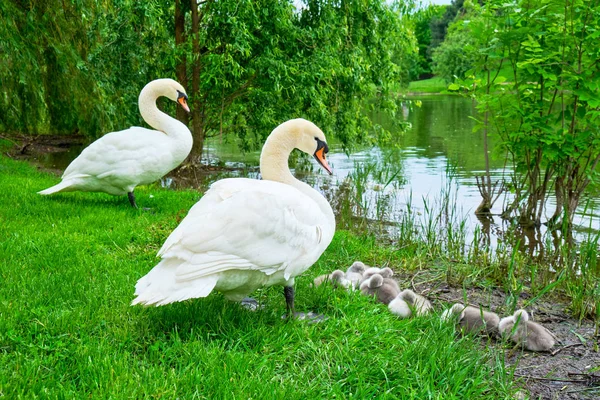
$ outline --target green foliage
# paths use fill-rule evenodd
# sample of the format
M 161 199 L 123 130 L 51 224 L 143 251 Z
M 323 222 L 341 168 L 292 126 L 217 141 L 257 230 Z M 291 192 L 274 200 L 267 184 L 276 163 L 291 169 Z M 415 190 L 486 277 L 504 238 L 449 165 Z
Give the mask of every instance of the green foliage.
M 334 132 L 346 146 L 358 141 L 381 139 L 373 134 L 379 131 L 365 115 L 364 108 L 379 108 L 394 114 L 398 110 L 393 89 L 403 80 L 405 59 L 415 52 L 413 33 L 402 24 L 402 9 L 391 7 L 384 1 L 348 1 L 342 3 L 318 0 L 309 0 L 298 11 L 287 1 L 233 1 L 205 2 L 200 7 L 201 23 L 201 52 L 196 61 L 203 67 L 199 70 L 201 86 L 191 99 L 191 103 L 203 111 L 193 118 L 202 118 L 201 125 L 195 125 L 195 140 L 203 141 L 203 136 L 236 134 L 245 149 L 254 148 L 262 144 L 265 136 L 281 121 L 301 116 L 312 120 L 326 132 Z M 193 78 L 193 66 L 188 63 L 188 69 Z M 364 100 L 372 98 L 377 100 L 369 104 Z
M 5 57 L 0 64 L 0 131 L 31 133 L 52 133 L 67 134 L 80 131 L 86 135 L 97 136 L 113 129 L 120 129 L 139 122 L 139 114 L 135 106 L 140 89 L 151 79 L 165 74 L 164 51 L 169 41 L 168 24 L 164 24 L 170 13 L 163 13 L 160 1 L 139 2 L 131 0 L 118 0 L 98 3 L 50 0 L 42 2 L 9 0 L 0 4 L 2 19 L 0 23 L 0 52 Z
M 1 3 L 0 52 L 8 57 L 0 65 L 0 131 L 43 134 L 48 133 L 70 134 L 76 132 L 94 136 L 140 123 L 136 102 L 140 89 L 149 81 L 158 77 L 175 77 L 175 68 L 186 60 L 187 82 L 182 82 L 190 94 L 195 138 L 201 147 L 204 136 L 236 134 L 244 148 L 256 148 L 276 125 L 289 118 L 304 117 L 311 119 L 329 133 L 334 131 L 348 147 L 355 141 L 368 141 L 390 137 L 389 133 L 373 125 L 365 115 L 364 108 L 376 108 L 396 114 L 395 88 L 405 80 L 416 46 L 413 31 L 402 21 L 409 5 L 392 5 L 383 0 L 337 2 L 325 0 L 310 0 L 297 9 L 290 0 L 198 1 L 198 35 L 194 36 L 190 8 L 184 9 L 184 42 L 174 48 L 174 4 L 161 0 L 146 1 L 114 0 L 103 2 L 83 2 L 50 0 L 46 2 L 9 0 Z M 367 104 L 366 99 L 376 99 Z
M 432 59 L 433 61 L 433 70 L 435 74 L 443 78 L 448 82 L 452 82 L 456 79 L 463 79 L 466 72 L 472 68 L 475 61 L 476 54 L 474 53 L 473 46 L 476 40 L 467 28 L 469 22 L 460 19 L 449 27 L 449 31 L 444 41 L 437 47 L 433 51 Z
M 429 50 L 430 53 L 444 41 L 446 37 L 449 25 L 453 23 L 456 17 L 464 13 L 464 0 L 452 0 L 451 4 L 445 7 L 444 13 L 441 15 L 437 15 L 431 19 L 430 25 L 431 31 L 431 42 Z
M 158 262 L 155 255 L 163 241 L 198 198 L 197 191 L 173 191 L 154 186 L 140 188 L 137 199 L 153 209 L 152 213 L 130 208 L 126 199 L 97 193 L 70 193 L 50 198 L 35 195 L 36 191 L 51 184 L 56 178 L 37 172 L 33 166 L 0 157 L 0 220 L 0 256 L 2 260 L 0 294 L 0 392 L 7 398 L 290 398 L 428 398 L 487 399 L 510 398 L 512 382 L 494 349 L 482 346 L 479 338 L 456 336 L 452 325 L 441 323 L 437 316 L 398 321 L 384 306 L 356 293 L 333 290 L 328 284 L 315 289 L 308 285 L 316 275 L 350 265 L 356 258 L 379 265 L 388 261 L 397 270 L 405 255 L 382 246 L 374 237 L 361 237 L 338 231 L 329 249 L 313 268 L 297 279 L 297 309 L 313 310 L 331 317 L 326 322 L 314 325 L 280 319 L 286 308 L 280 287 L 255 292 L 265 308 L 251 313 L 217 295 L 158 308 L 131 307 L 134 283 Z
M 516 194 L 515 202 L 507 212 L 516 212 L 521 222 L 527 224 L 539 224 L 550 191 L 555 193 L 557 206 L 549 222 L 555 223 L 564 216 L 569 227 L 583 190 L 597 177 L 597 166 L 600 159 L 600 103 L 598 95 L 600 80 L 598 61 L 600 53 L 600 8 L 597 1 L 578 0 L 567 3 L 556 0 L 546 0 L 542 2 L 521 1 L 513 3 L 489 1 L 483 7 L 473 6 L 467 31 L 476 43 L 471 49 L 476 61 L 471 79 L 463 83 L 477 98 L 481 111 L 489 113 L 500 138 L 500 148 L 510 156 L 515 169 L 515 176 L 511 185 Z
M 447 8 L 443 6 L 428 5 L 427 7 L 418 9 L 415 13 L 411 14 L 410 18 L 414 25 L 415 36 L 418 44 L 418 57 L 415 64 L 411 66 L 410 75 L 410 80 L 416 80 L 423 76 L 430 76 L 432 73 L 432 60 L 431 53 L 432 33 L 431 24 L 432 20 L 436 20 L 442 17 Z

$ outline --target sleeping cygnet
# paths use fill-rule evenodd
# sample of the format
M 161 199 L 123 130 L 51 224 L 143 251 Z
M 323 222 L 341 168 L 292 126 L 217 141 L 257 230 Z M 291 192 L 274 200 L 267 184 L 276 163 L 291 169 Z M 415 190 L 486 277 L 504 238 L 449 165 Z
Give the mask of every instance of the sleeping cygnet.
M 389 303 L 388 307 L 391 313 L 401 318 L 409 318 L 412 314 L 410 307 L 406 301 L 402 297 L 398 296 Z
M 341 287 L 348 288 L 351 286 L 351 282 L 347 279 L 345 273 L 339 269 L 335 270 L 330 274 L 321 275 L 314 279 L 313 283 L 315 287 L 319 286 L 323 283 L 327 281 L 331 282 L 334 287 Z
M 363 282 L 371 277 L 375 274 L 379 274 L 380 275 L 384 278 L 391 278 L 393 275 L 393 271 L 388 267 L 382 268 L 374 267 L 370 267 L 365 270 L 363 274 L 363 277 L 361 282 Z
M 450 308 L 444 311 L 441 317 L 442 320 L 447 321 L 454 317 L 460 326 L 466 331 L 476 333 L 484 331 L 489 335 L 495 336 L 498 333 L 499 317 L 496 313 L 485 311 L 475 307 L 461 305 L 463 304 L 456 303 Z
M 356 261 L 349 267 L 346 273 L 346 279 L 351 282 L 352 289 L 358 288 L 360 284 L 363 279 L 363 274 L 365 271 L 365 264 L 359 261 Z
M 405 301 L 410 308 L 415 312 L 417 316 L 421 316 L 427 314 L 432 310 L 432 306 L 428 299 L 416 293 L 409 289 L 405 289 L 397 296 Z
M 369 296 L 375 295 L 378 301 L 387 305 L 397 296 L 400 291 L 397 282 L 391 279 L 382 277 L 380 274 L 374 274 L 369 279 L 362 282 L 360 288 L 362 294 Z
M 499 332 L 504 337 L 509 337 L 515 343 L 520 345 L 524 348 L 531 351 L 549 351 L 554 345 L 556 341 L 556 337 L 547 329 L 541 325 L 529 320 L 529 316 L 527 312 L 521 309 L 516 311 L 512 316 L 502 318 L 499 323 Z

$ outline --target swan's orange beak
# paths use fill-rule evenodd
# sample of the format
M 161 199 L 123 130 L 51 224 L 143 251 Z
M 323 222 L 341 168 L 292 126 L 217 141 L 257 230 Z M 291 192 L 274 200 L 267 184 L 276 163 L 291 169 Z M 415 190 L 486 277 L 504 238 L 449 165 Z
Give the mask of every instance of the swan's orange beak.
M 186 97 L 182 96 L 178 97 L 177 101 L 182 107 L 185 111 L 189 113 L 190 111 L 190 110 L 187 104 L 187 100 Z
M 316 159 L 323 168 L 331 175 L 333 174 L 332 170 L 327 161 L 325 157 L 325 148 L 321 146 L 314 154 L 315 159 Z

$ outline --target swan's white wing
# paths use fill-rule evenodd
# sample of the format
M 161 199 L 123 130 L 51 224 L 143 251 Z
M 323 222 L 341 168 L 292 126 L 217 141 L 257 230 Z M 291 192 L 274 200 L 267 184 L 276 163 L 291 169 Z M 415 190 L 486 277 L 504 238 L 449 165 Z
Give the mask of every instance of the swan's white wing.
M 168 144 L 168 137 L 162 132 L 139 127 L 132 127 L 126 130 L 108 133 L 85 148 L 79 156 L 68 166 L 63 175 L 63 179 L 72 179 L 83 176 L 92 176 L 101 179 L 113 176 L 122 176 L 126 177 L 137 176 L 149 170 L 153 170 L 158 165 L 169 164 L 172 158 Z
M 190 211 L 188 215 L 168 238 L 158 254 L 165 258 L 176 258 L 184 261 L 175 271 L 177 281 L 187 281 L 230 270 L 257 270 L 269 275 L 283 270 L 286 280 L 301 273 L 315 261 L 324 249 L 320 245 L 324 221 L 318 206 L 309 198 L 291 186 L 274 182 L 245 179 L 226 179 L 216 183 Z

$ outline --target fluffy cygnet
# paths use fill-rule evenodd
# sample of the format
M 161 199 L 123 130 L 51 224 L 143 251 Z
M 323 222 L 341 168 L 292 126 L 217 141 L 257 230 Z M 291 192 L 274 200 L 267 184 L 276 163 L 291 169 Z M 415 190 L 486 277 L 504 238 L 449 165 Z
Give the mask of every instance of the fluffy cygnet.
M 330 276 L 330 279 L 334 287 L 342 287 L 347 288 L 351 286 L 351 282 L 347 279 L 345 273 L 342 271 L 338 269 L 333 271 Z
M 330 282 L 335 287 L 342 287 L 347 288 L 351 286 L 351 282 L 347 279 L 345 273 L 338 269 L 339 270 L 334 270 L 331 274 L 327 274 L 321 275 L 314 279 L 313 283 L 316 288 L 325 282 Z
M 362 280 L 363 282 L 371 277 L 375 274 L 379 274 L 380 275 L 384 278 L 391 278 L 393 275 L 393 271 L 388 267 L 382 268 L 374 267 L 370 267 L 365 270 L 363 274 L 363 278 Z
M 316 287 L 320 286 L 322 284 L 330 279 L 330 274 L 324 274 L 314 278 L 313 282 L 313 286 Z
M 389 303 L 388 307 L 391 313 L 401 318 L 408 318 L 413 314 L 408 303 L 399 296 L 398 296 Z
M 450 308 L 444 311 L 441 317 L 442 320 L 447 321 L 454 317 L 463 329 L 469 332 L 478 333 L 484 331 L 489 335 L 496 335 L 498 332 L 498 327 L 500 319 L 498 315 L 492 312 L 481 310 L 475 307 L 461 305 L 463 304 L 456 303 Z
M 365 264 L 359 261 L 356 261 L 349 267 L 346 273 L 346 279 L 350 281 L 352 285 L 352 288 L 359 288 L 360 283 L 363 279 L 363 274 L 366 268 Z
M 553 333 L 541 325 L 529 320 L 529 315 L 525 310 L 521 309 L 516 311 L 512 316 L 502 318 L 499 323 L 499 332 L 504 337 L 509 337 L 515 343 L 520 345 L 524 348 L 531 351 L 548 351 L 554 346 L 556 339 Z
M 417 316 L 421 316 L 428 313 L 432 310 L 432 306 L 428 299 L 416 293 L 409 289 L 404 289 L 398 296 L 406 302 L 415 312 Z
M 362 294 L 369 296 L 375 295 L 378 301 L 387 305 L 397 296 L 400 290 L 397 283 L 393 280 L 388 278 L 385 278 L 379 274 L 374 274 L 369 279 L 362 282 L 360 288 Z

